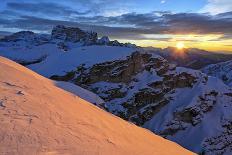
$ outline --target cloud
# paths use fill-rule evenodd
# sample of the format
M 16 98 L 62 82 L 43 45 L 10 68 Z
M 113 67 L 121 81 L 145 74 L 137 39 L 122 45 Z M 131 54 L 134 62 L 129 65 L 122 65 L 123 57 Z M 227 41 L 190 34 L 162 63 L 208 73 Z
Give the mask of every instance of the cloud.
M 79 27 L 86 30 L 92 30 L 97 32 L 101 35 L 107 35 L 112 38 L 119 39 L 142 40 L 148 39 L 153 40 L 165 40 L 164 38 L 160 38 L 148 37 L 147 33 L 148 34 L 221 34 L 228 37 L 232 37 L 232 12 L 223 13 L 215 15 L 204 14 L 196 13 L 176 13 L 176 14 L 168 12 L 152 12 L 143 14 L 133 13 L 129 13 L 118 16 L 112 16 L 108 17 L 102 16 L 79 16 L 57 20 L 53 19 L 42 18 L 35 16 L 30 16 L 20 15 L 16 18 L 1 18 L 1 12 L 0 15 L 0 27 L 9 28 L 16 28 L 24 30 L 29 30 L 46 32 L 51 31 L 53 26 L 62 24 L 62 25 Z M 14 12 L 11 12 L 12 17 Z
M 219 13 L 221 13 L 228 12 L 232 10 L 232 1 L 230 0 L 208 0 L 208 2 L 206 6 L 204 6 L 204 8 L 200 11 L 203 12 L 207 12 L 212 14 L 215 15 Z
M 217 18 L 219 17 L 204 14 L 190 13 L 181 13 L 177 14 L 171 14 L 165 15 L 164 19 L 166 20 L 169 26 L 169 32 L 172 33 L 180 33 L 184 34 L 188 33 L 203 34 L 231 34 L 232 32 L 232 26 L 231 28 L 232 20 L 232 16 L 230 16 L 227 18 Z
M 166 1 L 164 0 L 162 0 L 161 3 L 162 4 L 166 3 Z
M 35 13 L 41 13 L 47 15 L 53 15 L 68 16 L 73 14 L 76 15 L 85 15 L 91 12 L 89 11 L 79 12 L 72 9 L 72 8 L 57 4 L 53 3 L 26 3 L 10 2 L 12 3 L 7 3 L 7 5 L 8 9 L 12 9 L 13 10 L 26 12 Z

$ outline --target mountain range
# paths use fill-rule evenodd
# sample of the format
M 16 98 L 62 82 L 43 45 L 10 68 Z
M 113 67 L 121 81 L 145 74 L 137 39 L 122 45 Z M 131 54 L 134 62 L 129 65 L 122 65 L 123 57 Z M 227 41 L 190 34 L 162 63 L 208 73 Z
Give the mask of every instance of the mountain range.
M 94 95 L 95 100 L 85 98 L 93 104 L 109 112 L 139 126 L 147 129 L 165 138 L 173 141 L 190 150 L 200 154 L 229 154 L 232 150 L 232 104 L 232 89 L 228 83 L 216 77 L 206 75 L 217 75 L 218 71 L 214 65 L 208 66 L 208 65 L 224 61 L 229 61 L 232 55 L 220 54 L 216 54 L 196 49 L 186 49 L 182 58 L 178 58 L 173 48 L 161 49 L 150 49 L 138 47 L 129 43 L 120 43 L 117 41 L 111 41 L 105 36 L 99 39 L 96 32 L 87 32 L 78 28 L 59 26 L 54 27 L 50 35 L 36 34 L 32 32 L 28 31 L 19 32 L 6 37 L 0 40 L 0 55 L 15 61 L 44 76 L 53 80 L 59 81 L 61 88 L 72 91 L 74 85 L 84 88 L 86 92 L 92 92 L 91 99 Z M 224 70 L 223 63 L 220 68 L 220 72 Z M 217 73 L 209 72 L 212 70 Z M 72 110 L 76 110 L 73 106 Z
M 195 69 L 201 69 L 211 64 L 214 64 L 227 61 L 232 60 L 232 54 L 226 53 L 221 53 L 211 52 L 195 48 L 185 48 L 181 50 L 179 50 L 174 47 L 169 47 L 164 49 L 154 48 L 150 48 L 143 48 L 147 51 L 153 52 L 163 57 L 169 61 L 171 63 L 173 63 L 177 65 L 178 66 L 190 68 Z

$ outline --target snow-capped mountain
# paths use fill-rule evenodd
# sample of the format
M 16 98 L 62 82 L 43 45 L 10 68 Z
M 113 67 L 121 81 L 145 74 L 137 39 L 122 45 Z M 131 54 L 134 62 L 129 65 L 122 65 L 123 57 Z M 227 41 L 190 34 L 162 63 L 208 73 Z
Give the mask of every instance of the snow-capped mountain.
M 88 102 L 55 86 L 54 82 L 43 77 L 22 66 L 4 58 L 0 57 L 0 109 L 0 154 L 52 154 L 74 154 L 87 155 L 102 154 L 106 155 L 113 154 L 118 155 L 127 154 L 148 155 L 153 154 L 168 155 L 173 154 L 178 155 L 180 154 L 187 155 L 194 154 L 176 144 L 153 134 L 147 130 L 138 127 L 108 113 L 94 106 Z M 80 89 L 76 86 L 75 90 Z
M 177 64 L 178 66 L 191 68 L 194 69 L 200 69 L 207 66 L 208 65 L 223 62 L 227 61 L 232 60 L 232 55 L 230 54 L 219 53 L 209 52 L 207 51 L 194 48 L 189 48 L 180 50 L 176 50 L 178 49 L 171 47 L 169 47 L 164 49 L 154 48 L 143 48 L 147 51 L 153 52 L 159 55 L 160 55 L 169 61 L 169 62 Z
M 95 93 L 102 98 L 105 102 L 95 102 L 96 105 L 124 119 L 146 128 L 166 138 L 176 142 L 189 149 L 197 153 L 216 154 L 229 154 L 232 150 L 231 126 L 232 124 L 232 90 L 220 80 L 213 77 L 209 77 L 200 71 L 179 67 L 169 62 L 164 58 L 158 55 L 153 51 L 142 50 L 137 47 L 119 43 L 116 41 L 110 41 L 105 37 L 89 44 L 89 39 L 83 39 L 88 36 L 97 34 L 92 32 L 87 35 L 82 34 L 83 31 L 77 28 L 66 28 L 58 25 L 50 36 L 50 40 L 46 43 L 38 45 L 33 45 L 21 40 L 15 42 L 3 40 L 0 44 L 0 55 L 4 56 L 21 63 L 25 65 L 29 68 L 42 75 L 58 81 L 63 81 L 70 82 Z M 54 32 L 56 32 L 58 37 L 54 37 Z M 76 33 L 80 31 L 80 34 Z
M 225 62 L 214 64 L 207 66 L 201 70 L 203 71 L 203 72 L 211 76 L 213 76 L 219 78 L 226 84 L 231 87 L 232 87 L 232 61 L 229 61 Z

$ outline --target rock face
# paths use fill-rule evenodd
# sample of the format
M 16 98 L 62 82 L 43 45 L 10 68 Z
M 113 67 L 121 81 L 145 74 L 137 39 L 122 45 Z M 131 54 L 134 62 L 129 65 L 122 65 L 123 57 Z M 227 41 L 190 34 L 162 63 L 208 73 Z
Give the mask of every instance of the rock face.
M 69 42 L 82 42 L 86 45 L 96 44 L 98 37 L 97 33 L 93 32 L 86 32 L 78 28 L 70 27 L 66 27 L 62 25 L 57 25 L 59 26 L 54 27 L 52 31 L 51 37 L 52 39 L 56 39 Z
M 225 128 L 221 119 L 232 118 L 232 112 L 227 110 L 232 108 L 232 97 L 229 95 L 232 91 L 224 85 L 221 81 L 194 70 L 177 67 L 161 57 L 151 53 L 135 52 L 123 60 L 117 60 L 101 63 L 88 67 L 83 64 L 77 67 L 77 69 L 62 76 L 55 75 L 50 78 L 57 80 L 69 81 L 88 89 L 94 92 L 104 99 L 105 103 L 97 106 L 105 109 L 114 114 L 124 119 L 149 129 L 154 132 L 164 137 L 177 142 L 187 148 L 199 153 L 213 154 L 220 152 L 226 153 L 231 150 L 231 145 L 227 145 L 227 141 L 223 137 L 230 136 L 230 132 L 224 132 Z M 221 144 L 213 137 L 218 134 L 219 128 L 222 136 L 219 136 L 225 141 Z M 220 151 L 214 148 L 216 145 L 222 145 L 225 147 L 220 147 Z M 211 124 L 211 117 L 214 117 L 215 122 Z M 211 142 L 215 146 L 210 146 Z M 185 136 L 187 139 L 181 139 Z M 189 142 L 188 138 L 192 140 Z
M 109 36 L 104 36 L 98 40 L 98 44 L 104 45 L 108 45 L 110 42 L 109 38 L 107 37 Z
M 211 76 L 214 76 L 221 79 L 224 83 L 231 87 L 232 87 L 232 61 L 229 61 L 225 62 L 214 64 L 207 66 L 201 70 L 203 71 L 203 72 Z

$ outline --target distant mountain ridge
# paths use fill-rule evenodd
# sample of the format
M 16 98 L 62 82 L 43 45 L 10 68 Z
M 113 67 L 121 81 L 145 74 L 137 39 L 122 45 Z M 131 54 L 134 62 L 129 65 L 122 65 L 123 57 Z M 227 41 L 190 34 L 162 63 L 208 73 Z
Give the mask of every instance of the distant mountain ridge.
M 143 48 L 147 51 L 153 52 L 159 55 L 160 55 L 169 61 L 169 62 L 177 64 L 178 66 L 191 68 L 194 69 L 200 69 L 207 66 L 208 65 L 223 62 L 227 61 L 232 60 L 232 54 L 229 54 L 210 52 L 204 50 L 193 48 L 188 48 L 180 50 L 175 49 L 177 48 L 171 47 L 169 47 L 164 49 L 150 48 Z
M 120 46 L 125 47 L 136 47 L 136 45 L 128 43 L 120 43 L 116 40 L 112 41 L 111 42 L 107 36 L 103 36 L 102 38 L 98 39 L 98 34 L 95 32 L 90 31 L 92 32 L 82 30 L 76 27 L 67 27 L 63 25 L 56 25 L 52 30 L 51 34 L 37 34 L 31 31 L 22 31 L 8 35 L 0 39 L 0 43 L 5 42 L 12 42 L 15 44 L 18 42 L 26 42 L 31 43 L 27 46 L 33 45 L 37 46 L 42 45 L 48 43 L 56 43 L 59 47 L 65 51 L 69 50 L 68 49 L 68 44 L 71 43 L 78 43 L 83 46 L 96 45 Z

